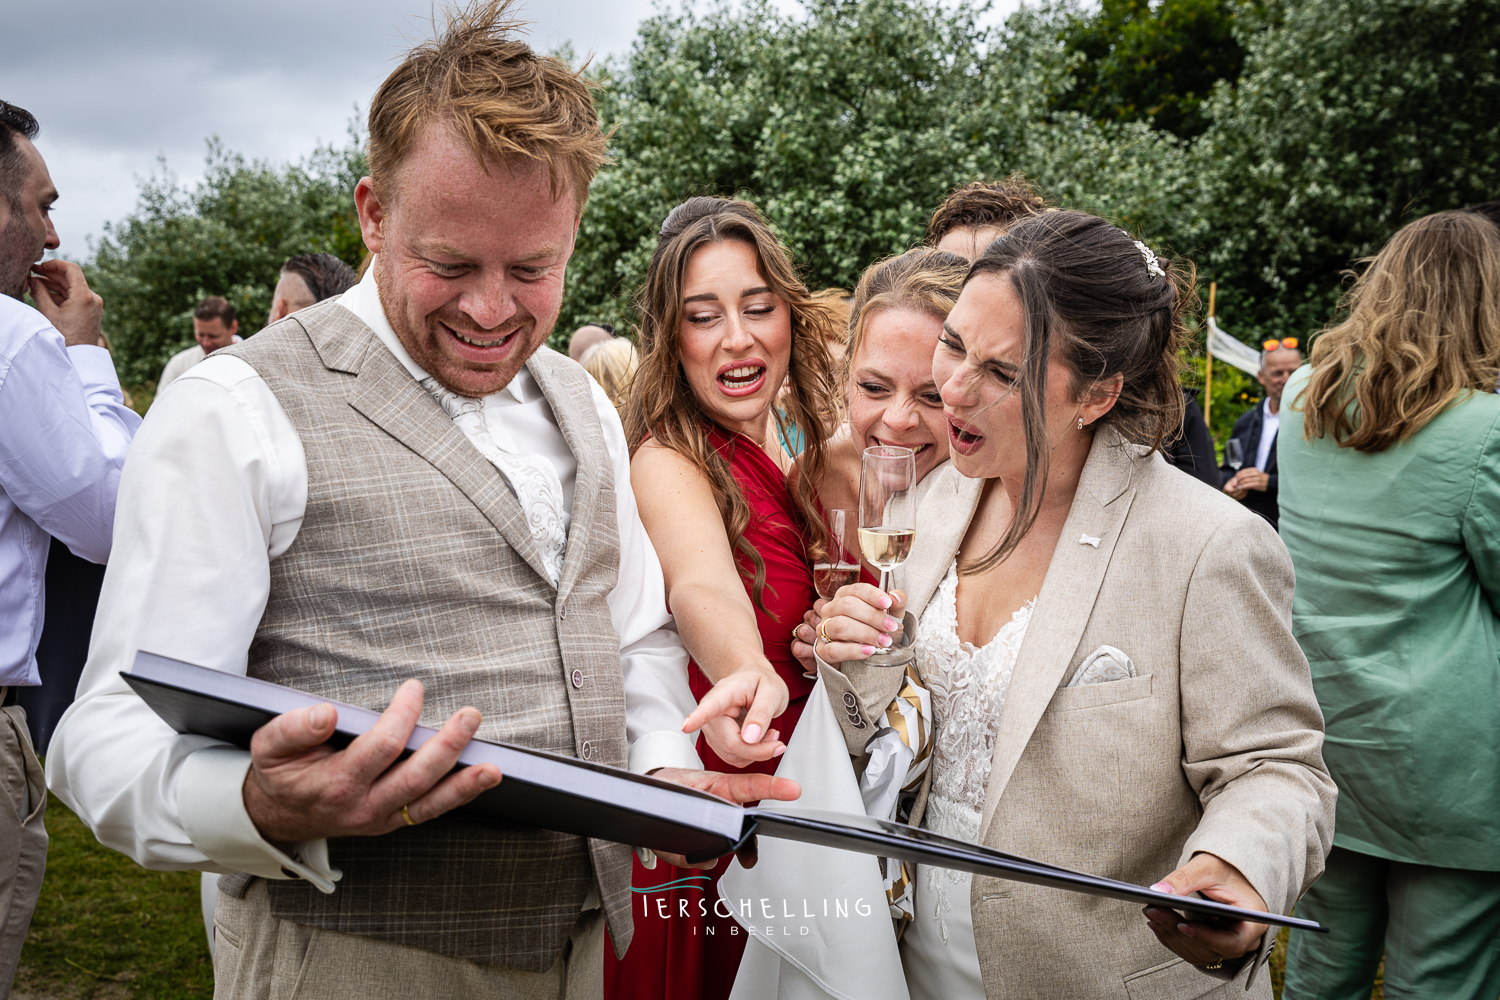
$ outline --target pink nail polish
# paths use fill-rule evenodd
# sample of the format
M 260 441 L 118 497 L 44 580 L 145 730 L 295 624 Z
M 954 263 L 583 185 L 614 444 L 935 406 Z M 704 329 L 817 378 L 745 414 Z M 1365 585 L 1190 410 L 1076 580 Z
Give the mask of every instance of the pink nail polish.
M 867 645 L 861 647 L 861 653 L 863 657 L 868 657 L 874 654 L 875 650 L 875 647 Z
M 900 623 L 891 617 L 885 617 L 883 624 L 883 630 L 889 632 L 893 631 L 900 627 Z
M 882 635 L 879 640 L 881 647 L 889 647 L 892 643 L 891 637 L 886 635 Z

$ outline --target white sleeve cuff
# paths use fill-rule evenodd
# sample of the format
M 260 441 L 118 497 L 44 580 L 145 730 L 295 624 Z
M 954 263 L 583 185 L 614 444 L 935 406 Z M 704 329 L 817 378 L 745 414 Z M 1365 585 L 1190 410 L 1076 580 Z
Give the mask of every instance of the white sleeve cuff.
M 230 747 L 215 746 L 193 753 L 183 761 L 178 784 L 178 812 L 183 827 L 195 847 L 213 861 L 221 873 L 243 872 L 269 879 L 305 879 L 324 893 L 332 893 L 342 873 L 330 866 L 326 839 L 285 845 L 285 851 L 260 836 L 244 805 L 242 788 L 251 763 L 250 752 Z
M 691 770 L 703 770 L 703 765 L 696 752 L 694 736 L 680 731 L 658 730 L 642 734 L 631 746 L 629 753 L 629 770 L 642 775 L 665 766 Z
M 104 386 L 119 387 L 119 379 L 110 352 L 101 347 L 90 345 L 76 345 L 67 348 L 68 358 L 86 388 L 92 389 Z

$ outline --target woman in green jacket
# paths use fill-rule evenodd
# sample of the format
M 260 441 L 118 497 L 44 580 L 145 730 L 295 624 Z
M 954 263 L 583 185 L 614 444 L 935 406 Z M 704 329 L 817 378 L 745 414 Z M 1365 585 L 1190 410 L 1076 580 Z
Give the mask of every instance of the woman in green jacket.
M 1386 996 L 1494 999 L 1500 995 L 1500 537 L 1500 313 L 1500 228 L 1474 213 L 1442 212 L 1414 222 L 1397 233 L 1350 290 L 1347 320 L 1318 336 L 1307 365 L 1288 382 L 1278 456 L 1281 473 L 1281 533 L 1295 564 L 1294 631 L 1308 658 L 1326 721 L 1325 759 L 1339 789 L 1333 850 L 1324 877 L 1306 894 L 1297 912 L 1331 927 L 1331 935 L 1293 934 L 1284 995 L 1287 1000 L 1368 998 L 1383 951 Z

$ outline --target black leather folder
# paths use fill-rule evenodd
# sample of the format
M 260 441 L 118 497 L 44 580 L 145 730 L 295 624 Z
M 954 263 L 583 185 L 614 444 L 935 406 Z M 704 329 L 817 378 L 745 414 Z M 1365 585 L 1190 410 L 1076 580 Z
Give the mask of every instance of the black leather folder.
M 857 815 L 785 806 L 743 807 L 697 790 L 612 767 L 504 743 L 474 739 L 459 757 L 459 767 L 492 762 L 503 775 L 502 781 L 461 809 L 467 816 L 500 823 L 542 828 L 680 855 L 695 861 L 720 858 L 762 835 L 1167 908 L 1189 911 L 1194 919 L 1244 920 L 1323 931 L 1314 921 L 1247 910 L 1200 898 L 1189 900 L 1131 884 L 1087 875 L 899 824 Z M 332 744 L 343 747 L 375 725 L 379 712 L 331 701 L 282 685 L 202 667 L 142 651 L 122 678 L 177 733 L 205 736 L 248 749 L 254 732 L 277 715 L 303 707 L 332 703 L 339 716 Z M 434 729 L 417 726 L 406 746 L 409 753 L 437 734 Z

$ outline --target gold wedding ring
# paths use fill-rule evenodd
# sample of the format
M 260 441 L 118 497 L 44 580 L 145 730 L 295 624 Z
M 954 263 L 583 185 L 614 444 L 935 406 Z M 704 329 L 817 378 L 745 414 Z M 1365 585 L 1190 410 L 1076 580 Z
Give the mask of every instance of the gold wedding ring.
M 800 623 L 792 628 L 792 640 L 795 642 L 800 642 Z
M 827 620 L 825 619 L 821 621 L 817 631 L 819 636 L 825 644 L 830 643 L 833 641 L 826 633 L 825 628 L 826 628 Z
M 419 825 L 412 818 L 409 813 L 407 805 L 403 805 L 400 810 L 401 815 L 405 822 L 409 826 L 414 826 Z

